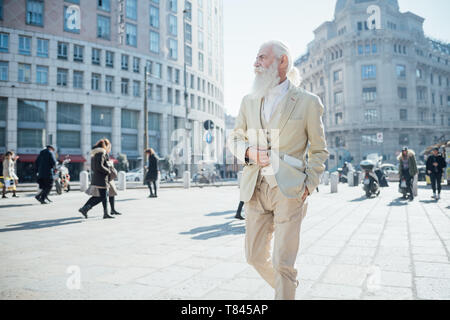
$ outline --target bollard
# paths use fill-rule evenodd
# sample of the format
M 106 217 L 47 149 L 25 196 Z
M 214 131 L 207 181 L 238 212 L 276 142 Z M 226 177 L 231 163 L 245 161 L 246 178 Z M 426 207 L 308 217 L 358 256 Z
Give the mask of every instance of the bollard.
M 339 177 L 337 172 L 333 172 L 331 175 L 330 181 L 331 187 L 331 193 L 337 193 L 338 191 L 338 187 Z
M 185 189 L 189 189 L 190 187 L 190 173 L 189 171 L 185 171 L 183 174 L 183 185 Z
M 414 177 L 413 182 L 413 187 L 412 185 L 413 193 L 414 197 L 417 197 L 418 193 L 418 175 L 417 173 Z
M 353 187 L 354 185 L 354 171 L 349 171 L 347 175 L 347 179 L 348 185 L 349 187 Z
M 120 171 L 118 174 L 118 190 L 122 190 L 125 191 L 126 189 L 126 173 L 124 171 Z
M 329 185 L 330 179 L 330 174 L 327 170 L 325 173 L 324 171 L 323 178 L 323 184 L 325 185 Z
M 82 171 L 80 174 L 80 190 L 81 192 L 85 192 L 88 189 L 89 185 L 89 179 L 88 172 L 86 171 Z

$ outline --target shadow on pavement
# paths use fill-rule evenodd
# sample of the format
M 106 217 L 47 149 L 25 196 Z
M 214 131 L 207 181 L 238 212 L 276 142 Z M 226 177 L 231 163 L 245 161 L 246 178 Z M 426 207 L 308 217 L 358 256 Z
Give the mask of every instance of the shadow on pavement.
M 362 196 L 359 198 L 354 199 L 349 201 L 350 202 L 358 202 L 363 201 L 369 199 L 365 196 L 366 195 Z
M 9 228 L 0 229 L 0 233 L 3 232 L 16 231 L 27 230 L 47 228 L 66 225 L 72 224 L 79 223 L 83 220 L 85 220 L 80 217 L 66 218 L 51 220 L 46 220 L 26 222 L 18 224 L 9 225 L 6 227 L 13 227 Z
M 206 240 L 212 238 L 228 235 L 245 234 L 245 228 L 244 224 L 232 225 L 232 222 L 226 222 L 228 223 L 195 228 L 190 230 L 186 232 L 182 232 L 179 234 L 190 235 L 196 235 L 191 238 L 197 240 Z
M 10 204 L 6 205 L 0 205 L 0 209 L 7 208 L 22 207 L 30 206 L 34 206 L 36 204 Z
M 403 206 L 408 205 L 408 201 L 410 200 L 404 200 L 404 199 L 400 197 L 401 198 L 398 198 L 392 201 L 387 205 L 390 206 Z
M 116 202 L 121 202 L 132 201 L 141 200 L 143 199 L 133 198 L 131 199 L 115 199 Z
M 228 210 L 230 211 L 215 212 L 209 213 L 204 216 L 218 216 L 232 214 L 236 212 L 234 211 Z
M 428 204 L 432 203 L 436 203 L 439 201 L 433 200 L 420 200 L 419 202 Z

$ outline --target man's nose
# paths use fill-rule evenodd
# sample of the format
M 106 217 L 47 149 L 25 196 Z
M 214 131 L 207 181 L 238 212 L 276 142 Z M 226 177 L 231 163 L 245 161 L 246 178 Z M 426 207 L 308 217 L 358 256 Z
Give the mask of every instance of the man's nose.
M 254 63 L 254 67 L 257 68 L 255 67 L 260 67 L 260 64 L 257 59 Z

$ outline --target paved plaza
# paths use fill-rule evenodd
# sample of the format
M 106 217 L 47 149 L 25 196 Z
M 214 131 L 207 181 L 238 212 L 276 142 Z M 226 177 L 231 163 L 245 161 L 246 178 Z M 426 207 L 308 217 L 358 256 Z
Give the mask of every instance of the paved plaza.
M 116 200 L 116 207 L 123 215 L 111 220 L 103 220 L 101 205 L 91 210 L 89 220 L 84 220 L 77 210 L 87 199 L 86 195 L 77 191 L 59 196 L 52 195 L 54 203 L 42 206 L 29 194 L 21 194 L 19 199 L 1 199 L 0 204 L 0 299 L 273 299 L 273 291 L 245 261 L 244 250 L 245 222 L 233 218 L 238 204 L 239 189 L 234 186 L 183 189 L 179 188 L 161 189 L 157 199 L 147 198 L 147 191 L 134 189 L 121 192 Z M 419 187 L 419 196 L 412 202 L 400 200 L 396 182 L 391 187 L 383 189 L 379 198 L 365 199 L 361 187 L 350 187 L 340 184 L 338 194 L 330 194 L 330 186 L 320 186 L 320 193 L 315 193 L 309 200 L 309 211 L 302 225 L 300 250 L 297 261 L 299 284 L 296 299 L 450 299 L 450 190 L 445 189 L 439 202 L 430 199 L 431 191 L 421 183 Z

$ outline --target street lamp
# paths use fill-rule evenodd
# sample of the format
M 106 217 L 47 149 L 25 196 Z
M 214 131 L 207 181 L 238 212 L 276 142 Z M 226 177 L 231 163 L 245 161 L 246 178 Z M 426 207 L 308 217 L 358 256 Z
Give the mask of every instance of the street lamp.
M 148 80 L 149 72 L 148 67 L 146 64 L 144 71 L 144 146 L 142 162 L 143 174 L 143 178 L 145 181 L 145 173 L 146 151 L 148 148 L 148 104 L 147 100 Z
M 186 50 L 186 21 L 185 23 L 187 13 L 191 12 L 191 9 L 186 9 L 186 7 L 183 11 L 183 50 L 184 72 L 184 92 L 185 114 L 185 126 L 184 149 L 185 164 L 184 181 L 184 187 L 189 189 L 190 179 L 190 175 L 188 161 L 189 163 L 188 142 L 189 135 L 188 116 L 189 111 L 188 104 L 187 80 L 187 75 Z

